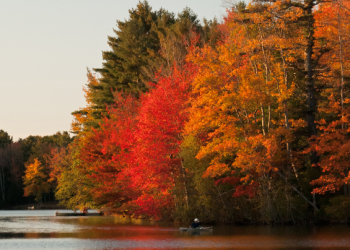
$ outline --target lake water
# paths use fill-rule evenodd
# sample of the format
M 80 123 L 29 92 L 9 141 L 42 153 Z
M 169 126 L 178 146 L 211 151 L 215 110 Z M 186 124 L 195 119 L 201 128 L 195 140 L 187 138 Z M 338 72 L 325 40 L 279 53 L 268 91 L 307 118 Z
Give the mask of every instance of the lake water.
M 94 249 L 135 249 L 139 250 L 150 249 L 185 249 L 189 250 L 196 249 L 211 249 L 215 250 L 232 249 L 242 250 L 255 249 L 313 249 L 350 249 L 350 227 L 346 226 L 305 227 L 289 226 L 215 226 L 212 232 L 191 233 L 179 231 L 178 226 L 167 223 L 151 222 L 143 220 L 136 220 L 103 216 L 99 217 L 55 217 L 56 210 L 0 211 L 0 249 L 47 249 L 51 250 Z

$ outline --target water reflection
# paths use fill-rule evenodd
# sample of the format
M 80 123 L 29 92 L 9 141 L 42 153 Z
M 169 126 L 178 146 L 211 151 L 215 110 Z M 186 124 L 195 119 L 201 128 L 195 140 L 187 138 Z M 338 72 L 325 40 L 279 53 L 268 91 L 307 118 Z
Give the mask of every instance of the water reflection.
M 312 249 L 350 249 L 350 228 L 346 226 L 314 227 L 301 227 L 285 226 L 281 227 L 265 226 L 217 226 L 211 231 L 193 231 L 187 232 L 179 231 L 177 226 L 168 223 L 112 217 L 55 217 L 52 210 L 36 210 L 32 211 L 0 211 L 0 249 L 40 249 L 49 248 L 50 250 L 59 249 L 136 249 L 140 250 L 145 249 L 233 249 Z

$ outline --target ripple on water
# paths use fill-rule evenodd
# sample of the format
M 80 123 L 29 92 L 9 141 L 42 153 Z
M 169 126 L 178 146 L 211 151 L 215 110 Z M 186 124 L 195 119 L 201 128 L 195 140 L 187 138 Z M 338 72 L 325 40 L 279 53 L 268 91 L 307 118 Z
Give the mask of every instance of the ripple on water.
M 203 232 L 194 234 L 179 231 L 177 226 L 166 224 L 109 217 L 53 217 L 55 211 L 41 211 L 33 213 L 26 211 L 0 211 L 0 250 L 15 249 L 48 249 L 52 250 L 73 249 L 135 249 L 139 250 L 150 249 L 211 249 L 215 250 L 232 249 L 289 249 L 313 249 L 350 249 L 350 228 L 346 226 L 318 227 L 292 227 L 252 226 L 232 227 L 216 226 L 212 232 Z
M 43 249 L 58 250 L 65 249 L 69 250 L 74 249 L 83 249 L 87 250 L 98 249 L 133 249 L 137 250 L 168 249 L 218 249 L 268 249 L 335 249 L 348 249 L 349 241 L 344 242 L 326 242 L 326 245 L 322 242 L 302 241 L 297 243 L 293 241 L 293 244 L 284 244 L 287 242 L 271 242 L 270 244 L 266 244 L 263 242 L 252 241 L 244 242 L 222 241 L 222 239 L 214 240 L 191 239 L 183 240 L 171 240 L 167 239 L 159 240 L 135 240 L 131 239 L 127 240 L 93 240 L 71 239 L 36 239 L 32 240 L 26 239 L 9 239 L 7 240 L 0 240 L 0 249 L 6 250 L 7 249 Z

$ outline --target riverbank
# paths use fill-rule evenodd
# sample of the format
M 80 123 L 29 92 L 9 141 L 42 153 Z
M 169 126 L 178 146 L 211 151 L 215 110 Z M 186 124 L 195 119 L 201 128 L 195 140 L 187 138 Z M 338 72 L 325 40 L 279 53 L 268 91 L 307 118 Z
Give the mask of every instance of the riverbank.
M 40 204 L 38 203 L 32 203 L 20 205 L 4 207 L 5 208 L 1 208 L 1 210 L 27 210 L 30 208 L 36 210 L 41 210 L 60 209 L 66 209 L 65 207 L 61 205 L 56 201 L 51 201 L 53 202 L 44 202 Z

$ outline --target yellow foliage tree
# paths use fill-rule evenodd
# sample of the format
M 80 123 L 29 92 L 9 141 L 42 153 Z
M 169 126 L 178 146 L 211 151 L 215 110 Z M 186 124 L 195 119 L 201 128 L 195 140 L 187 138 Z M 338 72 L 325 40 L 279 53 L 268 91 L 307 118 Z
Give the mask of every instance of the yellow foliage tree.
M 41 202 L 44 193 L 48 193 L 51 187 L 47 180 L 48 176 L 45 172 L 45 168 L 37 158 L 35 158 L 34 163 L 30 164 L 26 166 L 25 176 L 23 178 L 23 182 L 25 187 L 24 190 L 24 196 L 28 196 L 32 195 L 35 196 L 35 200 L 38 202 Z

